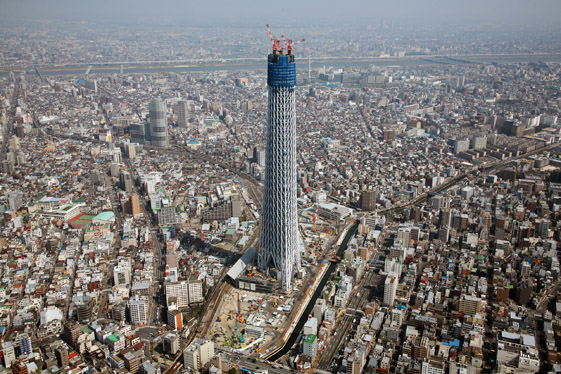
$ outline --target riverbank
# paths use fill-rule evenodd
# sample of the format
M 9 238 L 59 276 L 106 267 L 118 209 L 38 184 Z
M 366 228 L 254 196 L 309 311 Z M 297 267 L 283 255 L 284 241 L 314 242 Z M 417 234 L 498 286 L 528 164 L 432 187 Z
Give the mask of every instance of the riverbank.
M 43 76 L 72 75 L 84 75 L 87 69 L 92 66 L 89 75 L 104 74 L 119 74 L 122 66 L 124 74 L 163 73 L 203 72 L 222 71 L 242 71 L 261 70 L 265 71 L 266 59 L 248 59 L 243 61 L 205 62 L 142 62 L 95 64 L 77 64 L 54 66 L 38 66 Z M 314 69 L 320 68 L 325 66 L 338 68 L 351 67 L 386 66 L 409 66 L 441 64 L 445 62 L 449 64 L 498 63 L 561 62 L 561 54 L 528 54 L 526 55 L 461 55 L 453 56 L 431 55 L 424 55 L 400 57 L 335 58 L 329 59 L 322 58 L 316 59 L 312 57 L 310 66 Z M 34 74 L 34 66 L 22 67 L 14 66 L 0 68 L 0 76 L 8 76 L 10 72 L 18 74 L 24 71 Z M 308 69 L 306 57 L 302 55 L 297 61 L 301 62 L 296 66 L 304 70 Z

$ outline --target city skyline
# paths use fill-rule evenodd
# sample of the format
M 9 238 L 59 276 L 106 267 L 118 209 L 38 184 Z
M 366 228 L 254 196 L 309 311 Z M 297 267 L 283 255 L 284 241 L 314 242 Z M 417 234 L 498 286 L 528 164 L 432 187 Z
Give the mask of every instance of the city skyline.
M 561 5 L 556 0 L 540 0 L 535 3 L 521 0 L 500 0 L 489 2 L 481 0 L 466 2 L 453 2 L 441 0 L 416 1 L 410 0 L 403 0 L 395 2 L 355 0 L 343 2 L 333 0 L 304 2 L 289 0 L 279 3 L 273 3 L 250 0 L 231 2 L 223 0 L 211 3 L 199 3 L 170 0 L 159 3 L 147 0 L 135 1 L 133 7 L 131 2 L 125 0 L 115 1 L 101 0 L 89 3 L 66 0 L 55 0 L 47 2 L 40 2 L 32 0 L 4 0 L 0 5 L 1 18 L 8 22 L 18 19 L 33 18 L 47 20 L 51 19 L 72 21 L 108 21 L 125 20 L 164 24 L 169 21 L 178 22 L 188 22 L 200 26 L 221 23 L 229 25 L 273 23 L 295 25 L 292 23 L 320 23 L 335 20 L 339 23 L 359 24 L 382 20 L 394 21 L 400 24 L 409 23 L 429 23 L 440 22 L 454 24 L 473 24 L 490 23 L 499 24 L 549 25 L 558 26 L 556 17 L 561 11 Z
M 39 372 L 175 374 L 265 372 L 272 374 L 307 372 L 362 374 L 377 372 L 446 374 L 537 373 L 561 373 L 561 27 L 557 19 L 561 3 L 552 1 L 392 2 L 357 0 L 266 3 L 255 1 L 201 3 L 173 1 L 51 2 L 0 0 L 0 346 L 0 374 Z

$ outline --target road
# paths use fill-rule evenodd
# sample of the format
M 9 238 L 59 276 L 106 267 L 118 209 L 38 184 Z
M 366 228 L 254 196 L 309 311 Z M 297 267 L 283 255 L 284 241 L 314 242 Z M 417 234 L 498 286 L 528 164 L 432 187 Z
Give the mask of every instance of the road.
M 473 166 L 470 170 L 465 173 L 455 177 L 449 180 L 443 184 L 418 197 L 397 206 L 381 210 L 378 213 L 383 215 L 392 212 L 397 212 L 419 204 L 427 200 L 430 194 L 438 193 L 461 181 L 469 175 L 479 173 L 480 166 Z M 485 168 L 485 172 L 503 167 L 514 161 L 536 155 L 561 145 L 561 141 L 530 152 L 504 160 L 482 165 L 481 168 Z
M 14 126 L 12 119 L 14 118 L 9 118 L 5 133 L 3 135 L 3 142 L 2 146 L 0 150 L 0 161 L 4 161 L 6 159 L 6 155 L 8 150 L 9 139 L 13 133 Z M 12 100 L 13 106 L 12 104 L 11 113 L 12 117 L 15 117 L 18 104 L 19 92 L 19 84 L 16 83 L 14 89 Z
M 113 277 L 113 267 L 110 262 L 105 264 L 104 274 L 101 286 L 102 292 L 99 297 L 97 313 L 97 317 L 100 318 L 106 317 L 104 313 L 108 302 L 108 296 L 105 290 L 111 291 L 110 282 L 110 278 Z M 105 187 L 108 192 L 109 196 L 116 220 L 116 228 L 120 230 L 123 226 L 123 221 L 122 214 L 116 207 L 118 203 L 117 198 L 117 193 L 113 186 L 112 178 L 105 174 L 104 183 Z M 116 258 L 116 252 L 120 245 L 120 237 L 117 236 L 114 244 L 111 249 L 111 253 L 109 256 L 110 261 Z
M 245 371 L 242 369 L 247 369 L 253 371 L 259 369 L 263 370 L 265 369 L 271 374 L 289 374 L 294 372 L 294 370 L 282 366 L 278 364 L 270 364 L 266 362 L 259 361 L 253 362 L 251 358 L 243 355 L 230 353 L 225 353 L 226 357 L 234 363 L 235 363 L 242 373 Z
M 165 262 L 161 260 L 166 257 L 165 248 L 158 237 L 159 227 L 154 224 L 152 214 L 146 210 L 146 202 L 142 194 L 138 191 L 138 187 L 134 183 L 133 187 L 135 191 L 140 197 L 140 205 L 146 222 L 150 229 L 150 234 L 151 240 L 154 246 L 154 278 L 152 284 L 152 290 L 154 297 L 150 299 L 149 314 L 148 324 L 153 326 L 160 322 L 161 322 L 161 312 L 163 309 L 163 298 L 157 299 L 159 293 L 161 296 L 161 286 L 163 285 L 165 274 L 164 270 Z M 133 165 L 128 158 L 124 162 L 130 172 L 135 179 L 136 173 Z
M 224 281 L 220 281 L 214 288 L 211 296 L 207 299 L 203 308 L 203 317 L 198 320 L 196 326 L 191 331 L 186 343 L 169 368 L 163 374 L 172 374 L 179 370 L 183 365 L 183 353 L 186 349 L 196 337 L 204 337 L 207 333 L 221 300 L 224 296 L 231 286 Z
M 347 306 L 342 322 L 342 328 L 337 330 L 334 336 L 329 341 L 330 343 L 321 355 L 316 367 L 321 370 L 328 370 L 333 358 L 340 348 L 342 342 L 352 324 L 352 321 L 358 313 L 362 313 L 364 307 L 368 301 L 368 296 L 370 291 L 366 287 L 371 286 L 376 277 L 375 268 L 373 267 L 368 267 L 359 283 L 352 292 L 358 296 L 356 298 L 352 297 Z M 378 249 L 385 236 L 385 227 L 380 234 L 380 240 L 376 244 L 373 259 L 377 258 Z
M 328 370 L 333 358 L 338 351 L 350 327 L 352 326 L 354 318 L 360 318 L 356 313 L 361 313 L 368 300 L 367 295 L 369 291 L 366 286 L 371 285 L 375 275 L 374 269 L 369 268 L 365 273 L 355 290 L 356 290 L 356 297 L 352 296 L 342 319 L 336 324 L 342 327 L 337 329 L 334 336 L 328 341 L 331 342 L 323 352 L 317 365 L 318 368 L 322 370 Z

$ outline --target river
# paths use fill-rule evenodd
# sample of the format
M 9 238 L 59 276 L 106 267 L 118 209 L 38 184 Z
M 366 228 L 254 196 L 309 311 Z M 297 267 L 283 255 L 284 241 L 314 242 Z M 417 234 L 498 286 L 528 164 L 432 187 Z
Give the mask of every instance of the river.
M 380 58 L 349 60 L 320 60 L 311 62 L 311 68 L 316 69 L 323 67 L 344 68 L 350 67 L 389 66 L 413 66 L 447 64 L 454 64 L 459 65 L 485 63 L 519 63 L 542 62 L 552 62 L 561 63 L 561 55 L 508 55 L 504 56 L 451 56 L 451 60 L 444 56 L 426 56 L 399 58 Z M 266 59 L 261 63 L 234 63 L 195 65 L 156 65 L 152 66 L 148 65 L 139 67 L 134 66 L 128 68 L 124 64 L 124 74 L 131 74 L 208 72 L 229 71 L 261 71 L 265 74 L 266 66 Z M 40 72 L 45 76 L 80 75 L 84 75 L 88 65 L 80 67 L 56 68 L 43 67 Z M 116 74 L 120 72 L 120 65 L 92 67 L 90 74 Z M 297 70 L 301 72 L 308 71 L 308 60 L 304 57 L 297 60 Z M 0 72 L 0 77 L 8 76 L 10 72 Z M 36 74 L 32 68 L 28 68 L 27 74 Z
M 286 354 L 290 350 L 297 339 L 313 308 L 317 299 L 323 292 L 324 287 L 330 278 L 337 265 L 336 263 L 331 263 L 328 268 L 305 309 L 293 331 L 289 337 L 286 343 L 281 350 L 269 358 L 270 361 L 275 361 Z M 350 240 L 355 234 L 358 228 L 358 224 L 354 224 L 349 230 L 341 244 L 336 254 L 337 256 L 342 257 L 344 252 L 346 249 Z

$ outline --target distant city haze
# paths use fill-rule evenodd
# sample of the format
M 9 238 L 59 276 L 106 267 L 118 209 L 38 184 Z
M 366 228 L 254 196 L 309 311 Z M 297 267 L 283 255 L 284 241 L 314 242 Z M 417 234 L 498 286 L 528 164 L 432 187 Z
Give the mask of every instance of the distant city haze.
M 294 0 L 275 1 L 243 0 L 190 1 L 174 0 L 154 1 L 150 0 L 100 0 L 88 1 L 66 0 L 1 0 L 0 5 L 0 20 L 4 23 L 23 25 L 22 20 L 40 19 L 47 20 L 86 21 L 114 21 L 156 24 L 167 24 L 171 26 L 180 26 L 183 22 L 186 26 L 221 25 L 260 25 L 265 23 L 288 24 L 296 23 L 300 25 L 325 23 L 331 26 L 343 23 L 362 24 L 378 23 L 383 20 L 401 25 L 434 23 L 451 24 L 482 24 L 513 26 L 554 26 L 559 28 L 559 17 L 561 13 L 561 0 L 539 0 L 535 1 L 519 0 L 473 0 L 465 1 L 431 0 L 374 1 L 360 0 L 341 1 L 329 0 L 298 1 Z

